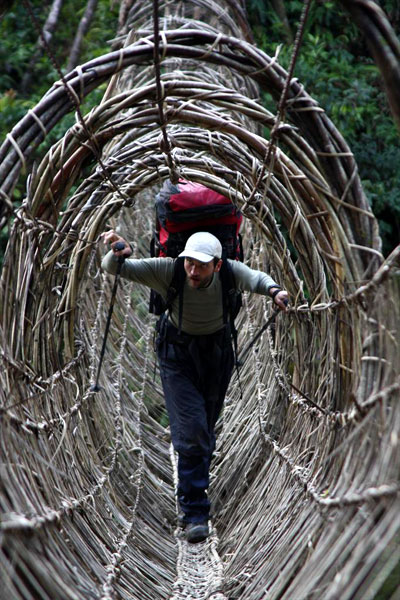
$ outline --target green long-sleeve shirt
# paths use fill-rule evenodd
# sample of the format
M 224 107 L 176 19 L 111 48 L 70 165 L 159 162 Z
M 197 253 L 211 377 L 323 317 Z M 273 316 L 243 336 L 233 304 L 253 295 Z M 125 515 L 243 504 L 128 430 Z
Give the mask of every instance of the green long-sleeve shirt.
M 182 331 L 192 335 L 201 335 L 214 333 L 223 327 L 222 287 L 218 274 L 214 274 L 211 282 L 206 288 L 192 288 L 186 281 L 184 285 L 183 298 Z M 173 274 L 173 268 L 174 260 L 170 258 L 148 258 L 144 259 L 126 259 L 121 270 L 121 276 L 154 289 L 165 299 Z M 263 272 L 251 269 L 242 263 L 229 260 L 235 279 L 237 290 L 246 291 L 267 295 L 270 288 L 278 285 L 269 275 Z M 116 271 L 118 260 L 111 250 L 103 257 L 102 268 L 113 275 Z M 173 325 L 178 327 L 178 311 L 179 301 L 177 297 L 172 304 L 170 318 Z

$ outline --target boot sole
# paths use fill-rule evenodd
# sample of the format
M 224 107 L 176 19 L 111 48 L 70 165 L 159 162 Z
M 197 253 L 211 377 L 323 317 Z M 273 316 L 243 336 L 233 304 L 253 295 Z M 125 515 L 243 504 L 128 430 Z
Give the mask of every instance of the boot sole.
M 189 543 L 198 543 L 206 540 L 209 535 L 209 530 L 208 526 L 200 525 L 192 527 L 191 527 L 187 534 L 186 538 Z

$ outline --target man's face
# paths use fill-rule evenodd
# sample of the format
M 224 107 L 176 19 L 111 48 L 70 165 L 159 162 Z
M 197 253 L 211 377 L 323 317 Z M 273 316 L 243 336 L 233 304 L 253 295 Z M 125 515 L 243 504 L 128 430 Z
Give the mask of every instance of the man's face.
M 184 268 L 187 276 L 188 282 L 191 287 L 196 289 L 200 288 L 207 287 L 211 281 L 214 273 L 219 271 L 222 263 L 222 260 L 218 261 L 216 265 L 214 265 L 214 260 L 204 263 L 192 258 L 185 258 L 184 263 Z

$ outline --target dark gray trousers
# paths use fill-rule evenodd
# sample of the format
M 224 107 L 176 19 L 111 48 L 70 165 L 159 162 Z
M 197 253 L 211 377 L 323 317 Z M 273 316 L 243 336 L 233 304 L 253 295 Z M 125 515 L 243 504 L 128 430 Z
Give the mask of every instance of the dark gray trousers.
M 172 442 L 175 450 L 178 454 L 178 500 L 186 522 L 201 522 L 209 517 L 210 504 L 207 495 L 211 459 L 215 448 L 215 425 L 222 408 L 226 392 L 231 377 L 234 361 L 228 326 L 214 334 L 201 336 L 191 336 L 177 331 L 165 318 L 159 329 L 157 348 L 161 377 L 167 410 L 169 416 Z

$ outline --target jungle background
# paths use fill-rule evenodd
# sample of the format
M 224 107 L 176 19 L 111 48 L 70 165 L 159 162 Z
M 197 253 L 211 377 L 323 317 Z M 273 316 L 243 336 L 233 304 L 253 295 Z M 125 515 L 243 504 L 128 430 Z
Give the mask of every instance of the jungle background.
M 363 185 L 373 210 L 379 221 L 384 256 L 388 256 L 399 242 L 400 218 L 399 132 L 389 106 L 382 76 L 372 57 L 366 40 L 340 2 L 314 0 L 307 20 L 303 39 L 294 74 L 325 110 L 340 131 L 354 153 Z M 2 142 L 15 124 L 33 107 L 60 76 L 60 72 L 67 73 L 77 65 L 107 53 L 112 47 L 120 13 L 120 2 L 107 0 L 31 0 L 0 2 L 0 137 Z M 254 43 L 272 57 L 279 52 L 279 62 L 287 69 L 293 50 L 294 38 L 303 7 L 302 0 L 285 1 L 281 0 L 248 0 L 247 7 Z M 34 153 L 29 154 L 27 172 L 31 172 L 33 162 L 40 159 L 74 122 L 76 116 L 69 114 L 54 127 Z M 376 585 L 381 589 L 373 600 L 391 599 L 399 588 L 399 572 L 397 555 L 393 553 L 393 568 L 387 569 L 388 577 Z M 398 0 L 379 2 L 396 32 L 400 31 L 400 8 Z M 81 109 L 84 115 L 100 101 L 106 88 L 105 84 L 88 95 Z M 0 233 L 0 264 L 12 223 L 12 217 Z M 12 197 L 17 203 L 25 197 L 25 183 L 19 182 Z M 376 436 L 376 448 L 370 448 L 371 456 L 376 456 L 378 446 L 383 448 L 382 437 Z M 266 107 L 274 113 L 275 107 L 267 93 L 263 98 Z M 41 45 L 40 30 L 44 36 L 53 56 Z M 368 441 L 368 433 L 360 429 L 360 439 Z M 381 308 L 374 296 L 369 306 Z M 373 322 L 383 323 L 383 316 L 380 312 Z M 394 425 L 392 431 L 396 445 L 398 428 Z M 365 457 L 355 443 L 355 454 Z M 366 359 L 375 359 L 372 348 Z M 382 303 L 382 311 L 389 312 Z M 146 495 L 153 490 L 149 485 Z M 375 396 L 370 395 L 371 405 Z M 399 389 L 393 386 L 392 393 Z
M 386 257 L 400 241 L 400 154 L 399 133 L 389 109 L 380 73 L 372 58 L 363 34 L 338 1 L 315 0 L 312 4 L 294 74 L 326 111 L 350 146 L 355 156 L 364 188 L 373 210 L 379 221 L 383 253 Z M 36 24 L 23 2 L 3 2 L 0 6 L 0 133 L 1 141 L 25 113 L 34 106 L 59 76 L 56 69 L 58 65 L 65 74 L 75 66 L 109 51 L 118 23 L 119 3 L 108 0 L 88 0 L 87 4 L 79 0 L 31 0 L 30 5 L 36 19 Z M 278 50 L 280 63 L 287 69 L 293 48 L 294 36 L 303 5 L 302 0 L 248 0 L 247 7 L 255 44 L 272 57 Z M 36 151 L 37 156 L 42 155 L 75 119 L 70 113 L 53 129 Z M 396 0 L 379 2 L 396 32 L 400 31 L 400 3 Z M 89 95 L 82 109 L 83 114 L 96 104 L 104 91 L 103 85 Z M 39 23 L 42 28 L 56 65 L 51 60 L 43 47 L 37 27 Z M 8 228 L 0 232 L 0 262 L 8 237 Z M 15 199 L 22 198 L 25 192 L 21 182 L 15 192 Z M 270 109 L 268 95 L 262 100 Z

